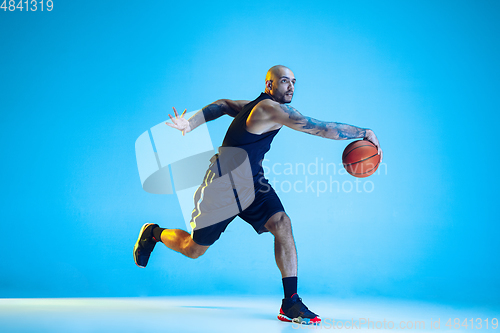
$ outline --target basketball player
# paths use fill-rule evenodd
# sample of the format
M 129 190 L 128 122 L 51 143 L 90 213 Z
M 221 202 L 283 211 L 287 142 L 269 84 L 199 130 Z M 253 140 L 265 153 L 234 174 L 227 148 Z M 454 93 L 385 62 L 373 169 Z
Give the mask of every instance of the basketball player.
M 378 154 L 383 155 L 377 138 L 372 130 L 339 123 L 322 121 L 302 115 L 294 108 L 288 105 L 292 100 L 296 80 L 292 71 L 284 66 L 278 65 L 271 68 L 267 73 L 265 83 L 265 92 L 253 101 L 221 99 L 205 107 L 188 120 L 184 118 L 185 111 L 180 116 L 174 108 L 175 117 L 170 116 L 172 123 L 166 123 L 171 127 L 180 130 L 184 136 L 204 122 L 213 120 L 225 114 L 234 118 L 225 136 L 222 147 L 240 147 L 247 153 L 250 162 L 254 186 L 255 197 L 249 206 L 245 208 L 237 215 L 252 226 L 257 233 L 270 232 L 275 236 L 275 259 L 282 276 L 284 295 L 278 318 L 283 321 L 311 324 L 319 324 L 321 318 L 307 308 L 297 294 L 297 256 L 290 219 L 277 195 L 263 175 L 262 162 L 264 155 L 270 148 L 272 140 L 282 127 L 286 126 L 298 131 L 330 139 L 339 140 L 363 138 L 372 142 L 378 149 Z M 234 214 L 221 222 L 199 228 L 196 222 L 191 234 L 181 229 L 164 229 L 155 224 L 145 224 L 140 231 L 139 238 L 134 247 L 134 259 L 138 266 L 145 267 L 157 242 L 161 242 L 169 248 L 193 259 L 203 255 L 207 250 L 220 236 L 227 226 L 236 216 Z M 216 154 L 202 184 L 195 194 L 195 207 L 191 224 L 193 227 L 193 220 L 207 218 L 218 195 L 209 195 L 213 180 L 220 175 L 217 170 L 219 156 Z

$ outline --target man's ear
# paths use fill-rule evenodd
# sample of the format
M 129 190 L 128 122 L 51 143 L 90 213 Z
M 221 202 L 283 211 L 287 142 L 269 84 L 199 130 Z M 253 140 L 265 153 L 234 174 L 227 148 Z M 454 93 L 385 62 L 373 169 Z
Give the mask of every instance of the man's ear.
M 272 80 L 266 80 L 265 84 L 267 89 L 270 90 L 272 90 Z

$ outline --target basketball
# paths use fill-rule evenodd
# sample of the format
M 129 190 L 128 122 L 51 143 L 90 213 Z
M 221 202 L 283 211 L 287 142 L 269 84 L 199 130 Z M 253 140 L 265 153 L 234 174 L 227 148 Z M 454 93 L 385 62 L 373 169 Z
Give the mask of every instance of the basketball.
M 346 147 L 343 153 L 342 158 L 343 165 L 347 172 L 353 176 L 360 178 L 368 177 L 376 171 L 380 162 L 380 155 L 378 155 L 378 151 L 375 145 L 369 141 L 365 140 L 359 140 L 351 143 Z

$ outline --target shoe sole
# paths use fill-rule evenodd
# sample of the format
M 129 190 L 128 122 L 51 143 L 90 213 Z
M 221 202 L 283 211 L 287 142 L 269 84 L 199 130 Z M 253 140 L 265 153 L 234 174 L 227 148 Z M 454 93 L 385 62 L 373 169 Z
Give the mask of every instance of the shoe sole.
M 291 322 L 293 321 L 289 318 L 281 314 L 278 314 L 277 318 L 281 321 L 286 322 Z
M 300 317 L 292 319 L 280 313 L 277 317 L 280 321 L 287 322 L 291 322 L 299 324 L 310 325 L 316 325 L 320 323 L 321 321 L 322 320 L 318 317 L 312 318 L 313 319 L 306 318 L 302 318 Z
M 146 266 L 142 266 L 138 264 L 137 259 L 138 256 L 136 254 L 139 246 L 139 242 L 144 231 L 147 227 L 154 224 L 155 223 L 148 223 L 144 224 L 140 231 L 138 239 L 134 246 L 133 254 L 135 263 L 138 267 L 143 268 L 147 267 Z

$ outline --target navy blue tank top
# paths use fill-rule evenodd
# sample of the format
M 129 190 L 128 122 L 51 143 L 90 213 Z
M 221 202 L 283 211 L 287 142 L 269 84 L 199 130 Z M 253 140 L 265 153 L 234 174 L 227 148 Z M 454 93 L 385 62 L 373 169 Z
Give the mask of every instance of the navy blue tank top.
M 247 152 L 251 166 L 254 182 L 259 182 L 264 176 L 262 165 L 265 153 L 269 151 L 271 143 L 275 135 L 278 133 L 279 129 L 264 133 L 259 135 L 251 133 L 247 131 L 246 122 L 249 115 L 255 106 L 261 101 L 267 99 L 272 99 L 267 93 L 262 93 L 259 97 L 253 101 L 245 105 L 235 118 L 230 125 L 223 141 L 222 147 L 238 147 L 243 149 Z

